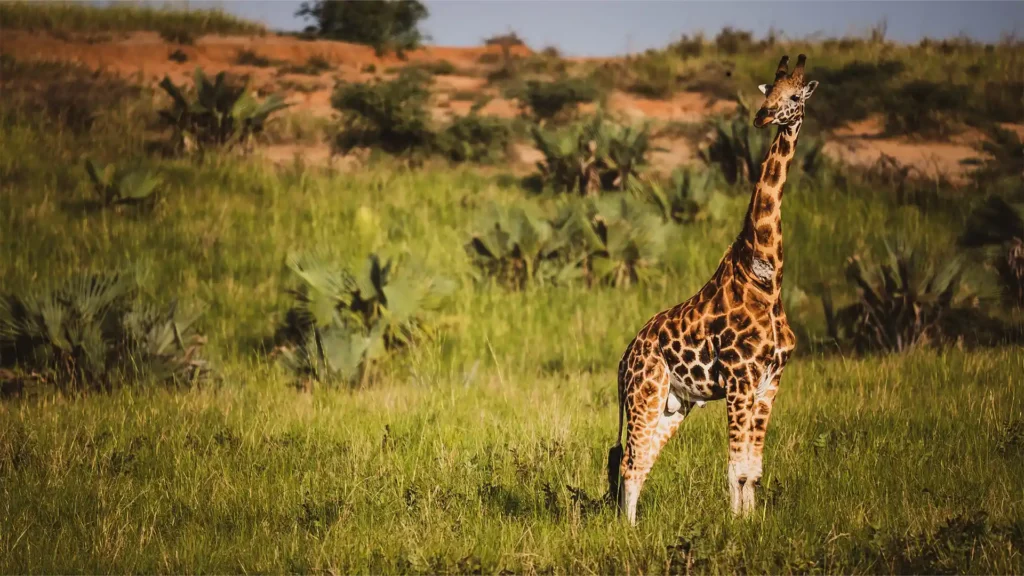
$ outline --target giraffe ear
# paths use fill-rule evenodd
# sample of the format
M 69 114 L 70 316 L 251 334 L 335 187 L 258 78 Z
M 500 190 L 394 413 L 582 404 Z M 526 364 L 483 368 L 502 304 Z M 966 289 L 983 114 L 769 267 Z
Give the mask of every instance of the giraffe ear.
M 765 84 L 761 84 L 758 88 L 762 94 L 767 95 L 769 89 L 769 85 Z
M 804 100 L 808 99 L 818 86 L 818 81 L 813 81 L 813 80 L 804 85 L 803 92 L 802 96 Z

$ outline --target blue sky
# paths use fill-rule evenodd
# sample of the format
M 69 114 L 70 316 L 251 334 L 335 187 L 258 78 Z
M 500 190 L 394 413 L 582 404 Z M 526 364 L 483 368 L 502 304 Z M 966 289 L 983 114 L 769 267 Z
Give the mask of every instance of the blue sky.
M 827 36 L 862 34 L 880 21 L 886 21 L 888 38 L 903 42 L 916 42 L 923 37 L 944 38 L 962 34 L 986 42 L 998 41 L 1004 33 L 1024 37 L 1024 1 L 988 1 L 976 0 L 942 1 L 851 0 L 843 1 L 784 1 L 751 0 L 743 1 L 619 0 L 426 0 L 431 15 L 423 26 L 434 44 L 454 46 L 477 45 L 483 38 L 512 29 L 536 48 L 553 45 L 569 55 L 600 56 L 621 54 L 666 45 L 683 34 L 704 31 L 709 37 L 725 26 L 754 31 L 760 38 L 772 27 L 790 37 Z M 245 17 L 263 21 L 274 29 L 293 30 L 303 28 L 303 22 L 293 16 L 300 2 L 284 0 L 192 0 L 190 7 L 216 6 Z

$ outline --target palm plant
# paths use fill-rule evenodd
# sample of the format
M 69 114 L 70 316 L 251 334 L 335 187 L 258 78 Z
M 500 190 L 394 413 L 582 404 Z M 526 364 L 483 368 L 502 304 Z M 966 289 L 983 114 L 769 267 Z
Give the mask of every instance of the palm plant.
M 717 179 L 715 173 L 707 170 L 698 171 L 689 169 L 673 171 L 671 180 L 665 185 L 653 180 L 636 180 L 631 183 L 630 190 L 634 196 L 648 200 L 658 207 L 665 221 L 681 223 L 700 221 L 706 219 L 709 214 L 708 207 L 719 193 L 716 188 Z
M 295 301 L 278 333 L 287 366 L 302 377 L 327 383 L 338 377 L 344 381 L 365 383 L 371 374 L 374 363 L 391 351 L 406 347 L 434 333 L 434 327 L 429 321 L 430 314 L 437 311 L 454 289 L 453 283 L 447 279 L 414 272 L 398 274 L 392 262 L 370 253 L 358 274 L 332 266 L 310 254 L 291 254 L 286 264 L 301 282 L 299 287 L 291 292 Z
M 466 248 L 475 265 L 485 276 L 495 278 L 499 282 L 514 289 L 523 289 L 528 283 L 547 284 L 552 283 L 557 284 L 569 282 L 579 276 L 580 270 L 569 254 L 569 244 L 566 237 L 545 218 L 534 210 L 519 206 L 509 208 L 493 206 L 477 221 L 476 230 Z
M 630 179 L 639 177 L 641 169 L 646 166 L 648 156 L 653 149 L 651 145 L 649 126 L 645 125 L 638 128 L 613 126 L 608 128 L 604 138 L 606 142 L 606 150 L 604 161 L 608 168 L 614 175 L 611 185 L 620 190 L 625 190 Z
M 584 196 L 596 195 L 601 189 L 600 167 L 598 161 L 600 130 L 599 119 L 585 124 L 579 124 L 557 132 L 543 129 L 538 126 L 532 127 L 531 132 L 535 144 L 544 157 L 544 161 L 536 163 L 542 179 L 556 191 L 580 194 Z
M 717 166 L 728 184 L 743 183 L 754 184 L 760 179 L 762 163 L 770 146 L 772 135 L 771 130 L 760 130 L 753 128 L 749 120 L 750 112 L 742 100 L 737 98 L 738 105 L 736 115 L 729 119 L 718 119 L 713 122 L 714 134 L 711 142 L 699 149 L 699 157 L 709 166 Z M 825 163 L 824 148 L 824 141 L 820 139 L 804 139 L 796 148 L 791 166 L 809 175 L 816 175 Z
M 997 272 L 1002 283 L 1006 300 L 1016 306 L 1024 306 L 1024 201 L 1013 202 L 993 194 L 971 212 L 959 241 L 962 246 L 984 249 Z
M 858 297 L 855 302 L 837 311 L 833 308 L 831 296 L 827 291 L 824 297 L 825 316 L 830 337 L 840 344 L 850 344 L 858 351 L 902 352 L 930 343 L 936 343 L 956 337 L 959 333 L 959 323 L 963 321 L 969 296 L 961 291 L 962 263 L 960 259 L 953 259 L 936 272 L 930 264 L 921 261 L 913 250 L 899 242 L 894 250 L 886 245 L 887 261 L 873 268 L 866 268 L 857 256 L 849 259 L 846 276 L 856 289 Z
M 212 83 L 200 67 L 194 73 L 194 93 L 189 94 L 165 76 L 160 85 L 172 99 L 171 107 L 159 112 L 161 118 L 165 124 L 173 129 L 173 144 L 176 149 L 188 152 L 201 151 L 208 147 L 230 147 L 240 143 L 248 145 L 252 138 L 262 132 L 271 114 L 287 107 L 281 95 L 272 95 L 262 102 L 257 101 L 248 90 L 248 81 L 239 85 L 228 82 L 225 72 L 218 73 Z
M 604 197 L 568 206 L 561 218 L 563 228 L 580 248 L 585 255 L 583 265 L 590 281 L 618 287 L 650 282 L 659 273 L 658 265 L 663 254 L 671 227 L 666 223 L 644 203 L 627 195 Z
M 198 354 L 205 340 L 193 330 L 198 314 L 183 315 L 174 302 L 165 308 L 145 303 L 139 298 L 137 288 L 128 275 L 86 275 L 73 280 L 60 289 L 35 297 L 8 296 L 0 300 L 0 366 L 26 369 L 69 389 L 108 388 L 120 381 L 194 382 L 209 375 L 209 366 Z
M 128 171 L 124 170 L 119 170 L 113 165 L 107 165 L 100 171 L 91 159 L 86 159 L 86 170 L 93 184 L 94 189 L 99 197 L 102 206 L 107 207 L 123 204 L 137 204 L 153 199 L 155 191 L 162 181 L 159 177 L 141 170 Z

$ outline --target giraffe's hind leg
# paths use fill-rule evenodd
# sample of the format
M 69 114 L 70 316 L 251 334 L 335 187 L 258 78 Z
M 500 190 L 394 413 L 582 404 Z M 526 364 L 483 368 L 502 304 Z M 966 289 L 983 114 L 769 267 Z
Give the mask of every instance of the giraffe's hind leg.
M 671 396 L 668 370 L 661 360 L 650 362 L 640 371 L 632 375 L 633 380 L 627 388 L 626 401 L 627 427 L 624 456 L 622 460 L 620 474 L 622 489 L 619 494 L 619 506 L 625 513 L 630 524 L 635 524 L 638 498 L 644 483 L 659 453 L 681 423 L 693 404 Z

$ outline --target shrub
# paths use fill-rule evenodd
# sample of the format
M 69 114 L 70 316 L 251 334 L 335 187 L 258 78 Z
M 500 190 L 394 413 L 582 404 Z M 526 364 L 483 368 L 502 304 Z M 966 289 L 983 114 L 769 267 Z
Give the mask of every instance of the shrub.
M 992 195 L 971 212 L 959 241 L 960 245 L 971 248 L 985 248 L 989 259 L 1001 280 L 1005 299 L 1010 303 L 1017 306 L 1024 306 L 1024 201 L 1012 202 L 999 196 Z
M 0 59 L 0 92 L 3 96 L 5 106 L 16 106 L 30 114 L 43 116 L 76 133 L 90 132 L 98 118 L 141 94 L 141 88 L 115 76 L 110 76 L 98 71 L 94 71 L 82 65 L 61 62 L 19 61 L 7 54 L 1 54 Z
M 450 280 L 413 270 L 401 271 L 389 260 L 382 260 L 377 254 L 370 254 L 358 274 L 333 266 L 309 254 L 291 254 L 286 264 L 300 281 L 299 287 L 291 292 L 295 299 L 277 336 L 286 366 L 303 379 L 325 383 L 344 382 L 364 384 L 371 378 L 375 363 L 390 353 L 410 346 L 436 332 L 430 318 L 454 291 L 455 285 Z
M 272 60 L 253 51 L 248 49 L 238 50 L 235 62 L 238 65 L 261 67 L 268 67 L 274 64 Z
M 526 46 L 525 41 L 514 31 L 507 32 L 509 33 L 492 36 L 484 40 L 484 44 L 488 46 L 496 45 L 499 46 Z
M 952 134 L 964 118 L 964 103 L 968 101 L 968 92 L 965 86 L 921 80 L 912 80 L 896 90 L 888 92 L 885 104 L 885 130 L 891 134 L 915 134 L 931 137 L 940 137 Z
M 1019 182 L 1024 180 L 1024 144 L 1016 132 L 992 125 L 987 131 L 986 138 L 981 141 L 978 147 L 981 157 L 964 160 L 964 164 L 975 166 L 971 176 L 981 183 L 987 183 L 1004 178 L 1015 179 Z
M 705 41 L 703 33 L 698 33 L 691 37 L 688 35 L 683 35 L 679 40 L 668 47 L 668 50 L 683 58 L 695 58 L 701 56 L 703 52 Z
M 468 115 L 455 117 L 437 136 L 436 145 L 438 152 L 453 162 L 497 163 L 507 158 L 513 139 L 513 131 L 508 122 L 500 118 L 480 115 L 475 108 Z
M 886 246 L 887 260 L 876 267 L 865 267 L 859 257 L 850 258 L 845 277 L 856 289 L 858 296 L 856 302 L 835 311 L 828 291 L 823 299 L 829 336 L 842 346 L 848 345 L 858 351 L 902 352 L 931 343 L 938 344 L 956 339 L 979 325 L 977 314 L 966 305 L 971 296 L 961 291 L 962 262 L 954 258 L 936 272 L 931 265 L 921 261 L 912 249 L 898 243 L 895 249 Z
M 181 24 L 182 25 L 167 26 L 159 31 L 160 37 L 166 42 L 179 45 L 194 45 L 196 37 L 196 35 L 192 28 L 187 25 Z
M 417 0 L 317 0 L 302 3 L 295 15 L 316 22 L 306 30 L 322 37 L 372 46 L 380 54 L 392 50 L 401 54 L 406 50 L 417 48 L 424 38 L 418 28 L 419 22 L 427 17 L 429 13 L 425 5 Z
M 136 204 L 154 200 L 157 187 L 162 183 L 160 178 L 142 170 L 118 170 L 113 164 L 105 166 L 103 170 L 99 170 L 91 160 L 86 159 L 86 169 L 100 202 L 103 207 L 125 204 Z
M 884 104 L 883 95 L 892 89 L 893 80 L 906 68 L 903 62 L 896 60 L 882 60 L 877 63 L 861 61 L 853 61 L 839 68 L 816 68 L 813 76 L 821 81 L 818 89 L 820 93 L 815 99 L 814 105 L 808 109 L 808 115 L 815 120 L 823 130 L 835 130 L 843 127 L 852 122 L 863 120 L 873 113 L 882 111 Z
M 720 53 L 731 55 L 749 51 L 754 44 L 752 33 L 748 31 L 736 30 L 726 25 L 716 36 L 714 41 L 717 49 Z
M 709 214 L 709 207 L 720 193 L 716 189 L 716 180 L 715 173 L 707 170 L 686 169 L 673 171 L 671 180 L 664 186 L 654 181 L 635 181 L 631 189 L 634 195 L 652 202 L 661 212 L 664 220 L 680 223 L 694 222 L 706 219 Z
M 544 156 L 544 161 L 537 163 L 541 179 L 555 191 L 560 192 L 578 193 L 584 196 L 594 195 L 603 190 L 625 190 L 631 178 L 639 177 L 647 162 L 647 157 L 652 150 L 648 127 L 624 127 L 608 123 L 598 114 L 585 121 L 558 131 L 550 131 L 534 126 L 531 132 L 536 146 Z
M 188 55 L 183 51 L 180 48 L 175 50 L 169 54 L 168 59 L 172 61 L 180 64 L 184 63 L 188 61 Z
M 582 250 L 585 255 L 582 261 L 585 276 L 592 283 L 620 287 L 647 283 L 658 276 L 661 272 L 658 265 L 664 252 L 670 227 L 644 203 L 627 195 L 619 195 L 587 200 L 570 208 L 561 219 L 568 235 Z
M 532 207 L 503 207 L 493 206 L 477 220 L 474 231 L 466 249 L 479 272 L 477 279 L 489 277 L 512 289 L 521 289 L 530 284 L 565 284 L 582 275 L 578 263 L 569 256 L 570 245 L 564 233 L 553 225 L 551 221 Z
M 416 69 L 406 69 L 396 78 L 389 81 L 376 79 L 369 83 L 340 84 L 331 98 L 332 106 L 343 114 L 344 127 L 337 140 L 337 147 L 344 152 L 359 146 L 378 147 L 390 153 L 403 153 L 415 150 L 429 150 L 433 142 L 429 113 L 427 107 L 430 98 L 429 77 Z
M 736 116 L 728 120 L 717 119 L 714 123 L 714 134 L 711 141 L 699 150 L 699 156 L 708 166 L 716 166 L 729 184 L 742 183 L 754 184 L 760 179 L 762 165 L 774 136 L 771 130 L 753 128 L 748 120 L 749 111 L 741 101 Z M 824 163 L 823 147 L 825 143 L 820 139 L 811 139 L 805 136 L 797 147 L 790 169 L 791 173 L 797 171 L 804 174 L 813 175 L 817 174 Z
M 317 76 L 331 69 L 332 67 L 329 61 L 322 56 L 314 55 L 307 59 L 305 63 L 301 65 L 288 65 L 279 67 L 278 74 L 296 74 L 313 76 Z
M 650 51 L 642 56 L 629 61 L 628 71 L 632 79 L 628 87 L 629 91 L 649 98 L 662 99 L 671 97 L 678 89 L 676 59 L 671 53 L 662 51 Z
M 134 282 L 124 274 L 83 276 L 50 293 L 25 297 L 10 295 L 0 299 L 0 366 L 18 368 L 41 374 L 47 380 L 69 390 L 107 389 L 120 382 L 139 383 L 143 381 L 191 383 L 209 376 L 209 366 L 198 354 L 205 340 L 194 331 L 194 323 L 198 315 L 184 315 L 174 303 L 165 307 L 143 301 Z
M 578 78 L 563 78 L 552 82 L 545 82 L 533 80 L 529 81 L 522 90 L 512 90 L 508 96 L 517 98 L 531 110 L 535 118 L 540 121 L 554 120 L 565 112 L 572 112 L 579 104 L 593 102 L 598 99 L 599 93 L 593 84 L 584 79 Z
M 160 85 L 172 98 L 171 106 L 159 113 L 163 123 L 173 129 L 172 143 L 177 150 L 202 152 L 209 147 L 230 147 L 240 143 L 247 145 L 256 136 L 262 132 L 270 115 L 288 106 L 280 95 L 273 95 L 260 103 L 248 92 L 248 83 L 233 85 L 226 80 L 226 75 L 221 71 L 212 83 L 201 69 L 197 68 L 194 75 L 194 93 L 187 94 L 165 76 Z

